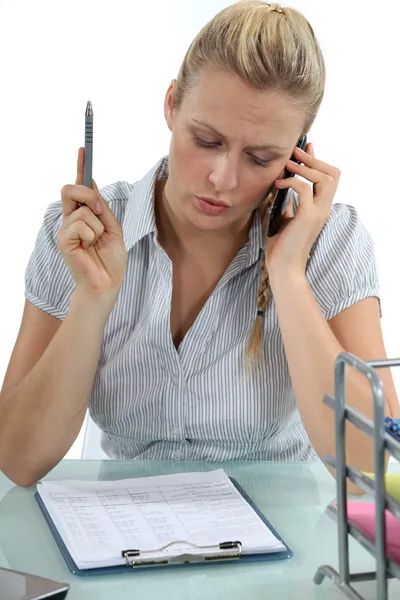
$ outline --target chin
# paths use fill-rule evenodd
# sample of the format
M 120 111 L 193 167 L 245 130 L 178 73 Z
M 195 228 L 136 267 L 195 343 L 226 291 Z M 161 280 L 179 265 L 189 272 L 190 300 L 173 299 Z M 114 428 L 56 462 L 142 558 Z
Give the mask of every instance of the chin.
M 215 231 L 223 229 L 230 224 L 225 219 L 221 218 L 209 217 L 200 215 L 200 216 L 192 218 L 190 220 L 193 226 L 200 230 L 205 231 Z
M 214 216 L 203 214 L 195 208 L 193 208 L 187 212 L 187 218 L 193 226 L 200 230 L 205 231 L 215 231 L 223 229 L 230 225 L 230 221 L 227 219 L 226 215 Z

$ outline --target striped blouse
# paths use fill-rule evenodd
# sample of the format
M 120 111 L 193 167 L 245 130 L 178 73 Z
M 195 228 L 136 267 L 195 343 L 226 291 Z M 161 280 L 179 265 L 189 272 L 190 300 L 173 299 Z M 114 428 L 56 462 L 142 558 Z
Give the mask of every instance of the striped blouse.
M 255 214 L 248 241 L 241 249 L 207 301 L 177 350 L 173 345 L 170 328 L 170 313 L 172 286 L 172 263 L 157 240 L 154 206 L 155 181 L 168 177 L 168 157 L 164 156 L 139 182 L 131 183 L 118 181 L 100 190 L 122 227 L 128 255 L 126 275 L 115 306 L 106 324 L 98 366 L 89 401 L 90 415 L 102 431 L 102 448 L 110 458 L 121 459 L 254 460 L 283 461 L 313 459 L 315 455 L 297 408 L 273 298 L 269 303 L 264 322 L 264 360 L 258 369 L 249 373 L 242 367 L 245 345 L 256 315 L 255 300 L 259 283 L 259 263 L 263 246 L 263 229 L 259 214 Z M 363 298 L 379 295 L 373 243 L 353 207 L 343 204 L 334 204 L 330 216 L 310 254 L 306 274 L 310 286 L 324 316 L 328 320 Z M 62 206 L 59 200 L 47 208 L 25 275 L 25 296 L 36 307 L 62 320 L 66 317 L 74 283 L 57 248 L 57 234 L 62 222 Z

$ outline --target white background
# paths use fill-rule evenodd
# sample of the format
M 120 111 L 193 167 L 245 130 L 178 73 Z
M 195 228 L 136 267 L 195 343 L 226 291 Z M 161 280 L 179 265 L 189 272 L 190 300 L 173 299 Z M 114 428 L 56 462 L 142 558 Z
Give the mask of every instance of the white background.
M 99 187 L 119 180 L 136 181 L 143 176 L 168 149 L 170 136 L 163 114 L 164 96 L 170 81 L 175 77 L 189 44 L 203 24 L 231 2 L 216 0 L 154 0 L 150 2 L 82 0 L 2 0 L 0 4 L 0 160 L 1 226 L 0 249 L 1 295 L 0 382 L 4 375 L 19 327 L 24 301 L 24 271 L 46 208 L 50 203 L 59 199 L 62 185 L 74 182 L 78 147 L 84 144 L 84 113 L 87 101 L 92 100 L 95 117 L 93 175 Z M 389 357 L 400 355 L 400 330 L 398 268 L 399 237 L 398 148 L 400 128 L 398 89 L 400 46 L 398 28 L 400 12 L 397 1 L 349 0 L 345 2 L 318 0 L 296 0 L 288 4 L 302 11 L 312 25 L 324 52 L 328 77 L 324 103 L 309 137 L 319 158 L 340 168 L 343 174 L 335 200 L 355 205 L 375 240 L 383 311 L 382 323 Z M 83 431 L 67 456 L 80 457 L 83 438 Z M 397 387 L 400 391 L 400 372 L 394 369 Z

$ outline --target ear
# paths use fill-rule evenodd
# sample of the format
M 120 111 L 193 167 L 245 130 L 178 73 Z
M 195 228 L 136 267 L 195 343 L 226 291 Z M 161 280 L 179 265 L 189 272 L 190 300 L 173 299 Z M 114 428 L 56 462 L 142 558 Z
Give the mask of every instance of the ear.
M 168 128 L 169 128 L 172 133 L 173 127 L 173 97 L 176 81 L 174 78 L 169 86 L 165 96 L 164 109 L 164 113 Z

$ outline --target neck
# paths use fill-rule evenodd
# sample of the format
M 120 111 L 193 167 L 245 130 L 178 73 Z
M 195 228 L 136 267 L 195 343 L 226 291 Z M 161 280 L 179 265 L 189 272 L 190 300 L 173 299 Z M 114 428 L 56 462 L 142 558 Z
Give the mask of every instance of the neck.
M 173 211 L 165 193 L 167 186 L 166 180 L 156 182 L 156 194 L 155 211 L 159 243 L 171 257 L 188 258 L 196 256 L 212 256 L 215 260 L 215 256 L 225 257 L 231 255 L 235 256 L 242 246 L 248 241 L 252 218 L 231 225 L 220 230 L 205 231 L 197 228 Z

